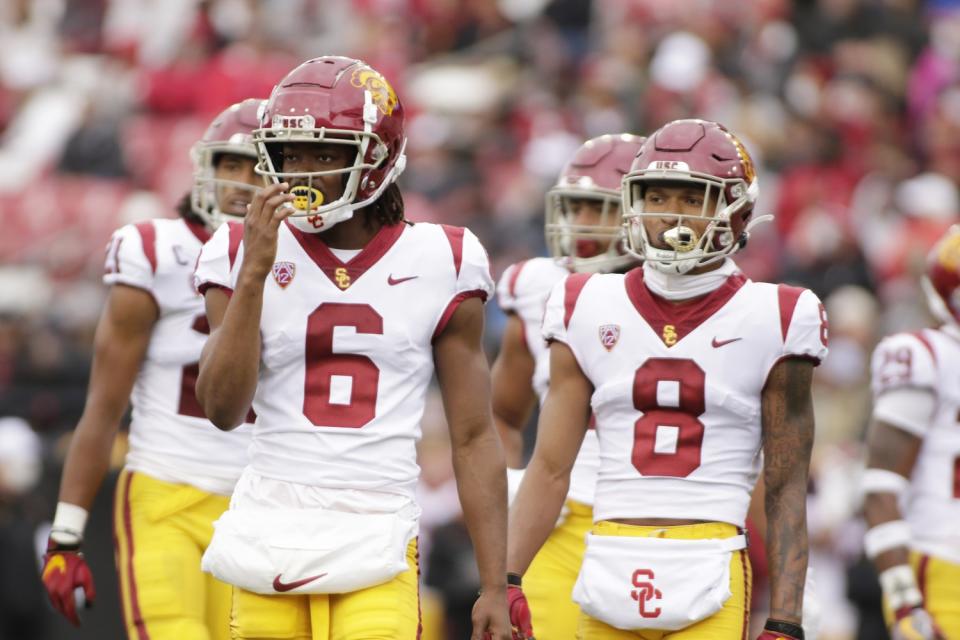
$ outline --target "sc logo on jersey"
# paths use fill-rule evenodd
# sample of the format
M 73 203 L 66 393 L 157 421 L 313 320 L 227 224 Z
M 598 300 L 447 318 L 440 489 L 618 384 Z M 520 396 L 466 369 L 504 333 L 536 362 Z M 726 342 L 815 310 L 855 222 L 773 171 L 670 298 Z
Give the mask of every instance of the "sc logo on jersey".
M 631 598 L 638 602 L 638 611 L 641 617 L 646 618 L 655 618 L 660 616 L 661 612 L 661 607 L 652 608 L 652 601 L 662 599 L 662 592 L 653 585 L 652 580 L 655 578 L 653 570 L 642 569 L 638 569 L 633 572 L 632 580 L 633 586 L 637 588 L 631 591 Z

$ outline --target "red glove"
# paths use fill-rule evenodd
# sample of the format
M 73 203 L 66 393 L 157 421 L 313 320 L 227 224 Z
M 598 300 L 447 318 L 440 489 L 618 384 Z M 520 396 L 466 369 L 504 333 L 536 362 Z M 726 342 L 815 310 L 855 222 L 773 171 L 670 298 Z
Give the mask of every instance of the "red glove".
M 768 619 L 762 632 L 756 640 L 804 640 L 803 628 L 800 625 L 783 621 Z
M 61 545 L 50 539 L 45 553 L 41 577 L 53 607 L 77 627 L 81 624 L 76 609 L 75 592 L 76 588 L 82 588 L 86 601 L 85 605 L 88 609 L 93 604 L 95 597 L 95 589 L 91 572 L 79 549 L 79 545 Z
M 509 616 L 513 632 L 513 640 L 534 640 L 530 608 L 521 587 L 510 585 L 507 589 L 507 595 Z

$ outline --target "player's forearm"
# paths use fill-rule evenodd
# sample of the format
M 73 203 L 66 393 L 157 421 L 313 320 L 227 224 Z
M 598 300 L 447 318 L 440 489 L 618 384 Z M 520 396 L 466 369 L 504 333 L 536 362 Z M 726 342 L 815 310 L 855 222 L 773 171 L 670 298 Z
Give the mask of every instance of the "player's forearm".
M 870 493 L 865 497 L 864 506 L 864 515 L 869 529 L 885 523 L 903 520 L 898 504 L 897 496 L 891 493 Z M 876 556 L 873 560 L 876 570 L 880 573 L 892 567 L 899 565 L 905 565 L 909 563 L 909 553 L 906 546 L 899 546 L 883 552 Z
M 519 492 L 512 506 L 509 516 L 507 566 L 508 572 L 522 574 L 526 571 L 535 556 L 554 528 L 560 513 L 569 488 L 569 472 L 565 474 L 550 473 L 536 456 L 531 462 L 525 473 Z
M 240 278 L 228 305 L 221 325 L 211 334 L 202 353 L 196 392 L 205 414 L 219 429 L 231 429 L 242 424 L 253 399 L 258 379 L 260 355 L 260 322 L 263 300 L 263 278 L 241 271 Z
M 61 478 L 59 500 L 81 507 L 89 511 L 109 467 L 110 459 L 116 435 L 119 425 L 120 415 L 92 415 L 86 410 L 71 439 Z
M 801 622 L 803 595 L 808 559 L 808 545 L 806 515 L 806 466 L 795 470 L 796 476 L 781 483 L 772 481 L 768 473 L 766 480 L 765 512 L 767 519 L 767 557 L 770 576 L 771 605 L 769 617 L 790 622 Z
M 495 413 L 494 416 L 494 422 L 503 447 L 504 455 L 507 466 L 513 469 L 518 469 L 523 467 L 523 441 L 522 428 L 518 428 Z
M 483 590 L 505 588 L 506 562 L 506 507 L 507 499 L 505 466 L 502 452 L 496 434 L 488 427 L 477 431 L 475 435 L 459 444 L 455 443 L 453 453 L 453 465 L 466 524 L 473 543 Z

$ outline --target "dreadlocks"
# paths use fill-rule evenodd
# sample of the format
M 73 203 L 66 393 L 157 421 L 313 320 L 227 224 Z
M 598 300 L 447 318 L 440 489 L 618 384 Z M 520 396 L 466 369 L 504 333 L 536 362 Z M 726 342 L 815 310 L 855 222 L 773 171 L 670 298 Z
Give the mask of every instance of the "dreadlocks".
M 402 195 L 396 183 L 391 183 L 377 200 L 363 208 L 365 226 L 369 228 L 378 223 L 382 226 L 391 226 L 402 222 L 404 217 L 404 203 Z

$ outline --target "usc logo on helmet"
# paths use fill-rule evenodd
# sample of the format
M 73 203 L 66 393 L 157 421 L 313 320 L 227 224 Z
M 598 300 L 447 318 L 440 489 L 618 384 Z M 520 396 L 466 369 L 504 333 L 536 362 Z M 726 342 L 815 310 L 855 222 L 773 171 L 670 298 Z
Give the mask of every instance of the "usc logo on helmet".
M 743 166 L 744 174 L 744 178 L 748 184 L 752 183 L 756 177 L 756 171 L 751 157 L 742 143 L 736 136 L 731 133 L 727 132 L 727 134 L 730 138 L 736 149 L 739 157 Z
M 952 271 L 960 271 L 960 233 L 953 233 L 944 240 L 938 252 L 937 259 L 943 268 Z
M 350 82 L 352 86 L 370 91 L 373 102 L 381 113 L 390 116 L 398 104 L 398 99 L 392 87 L 380 73 L 367 66 L 361 66 L 353 71 Z

